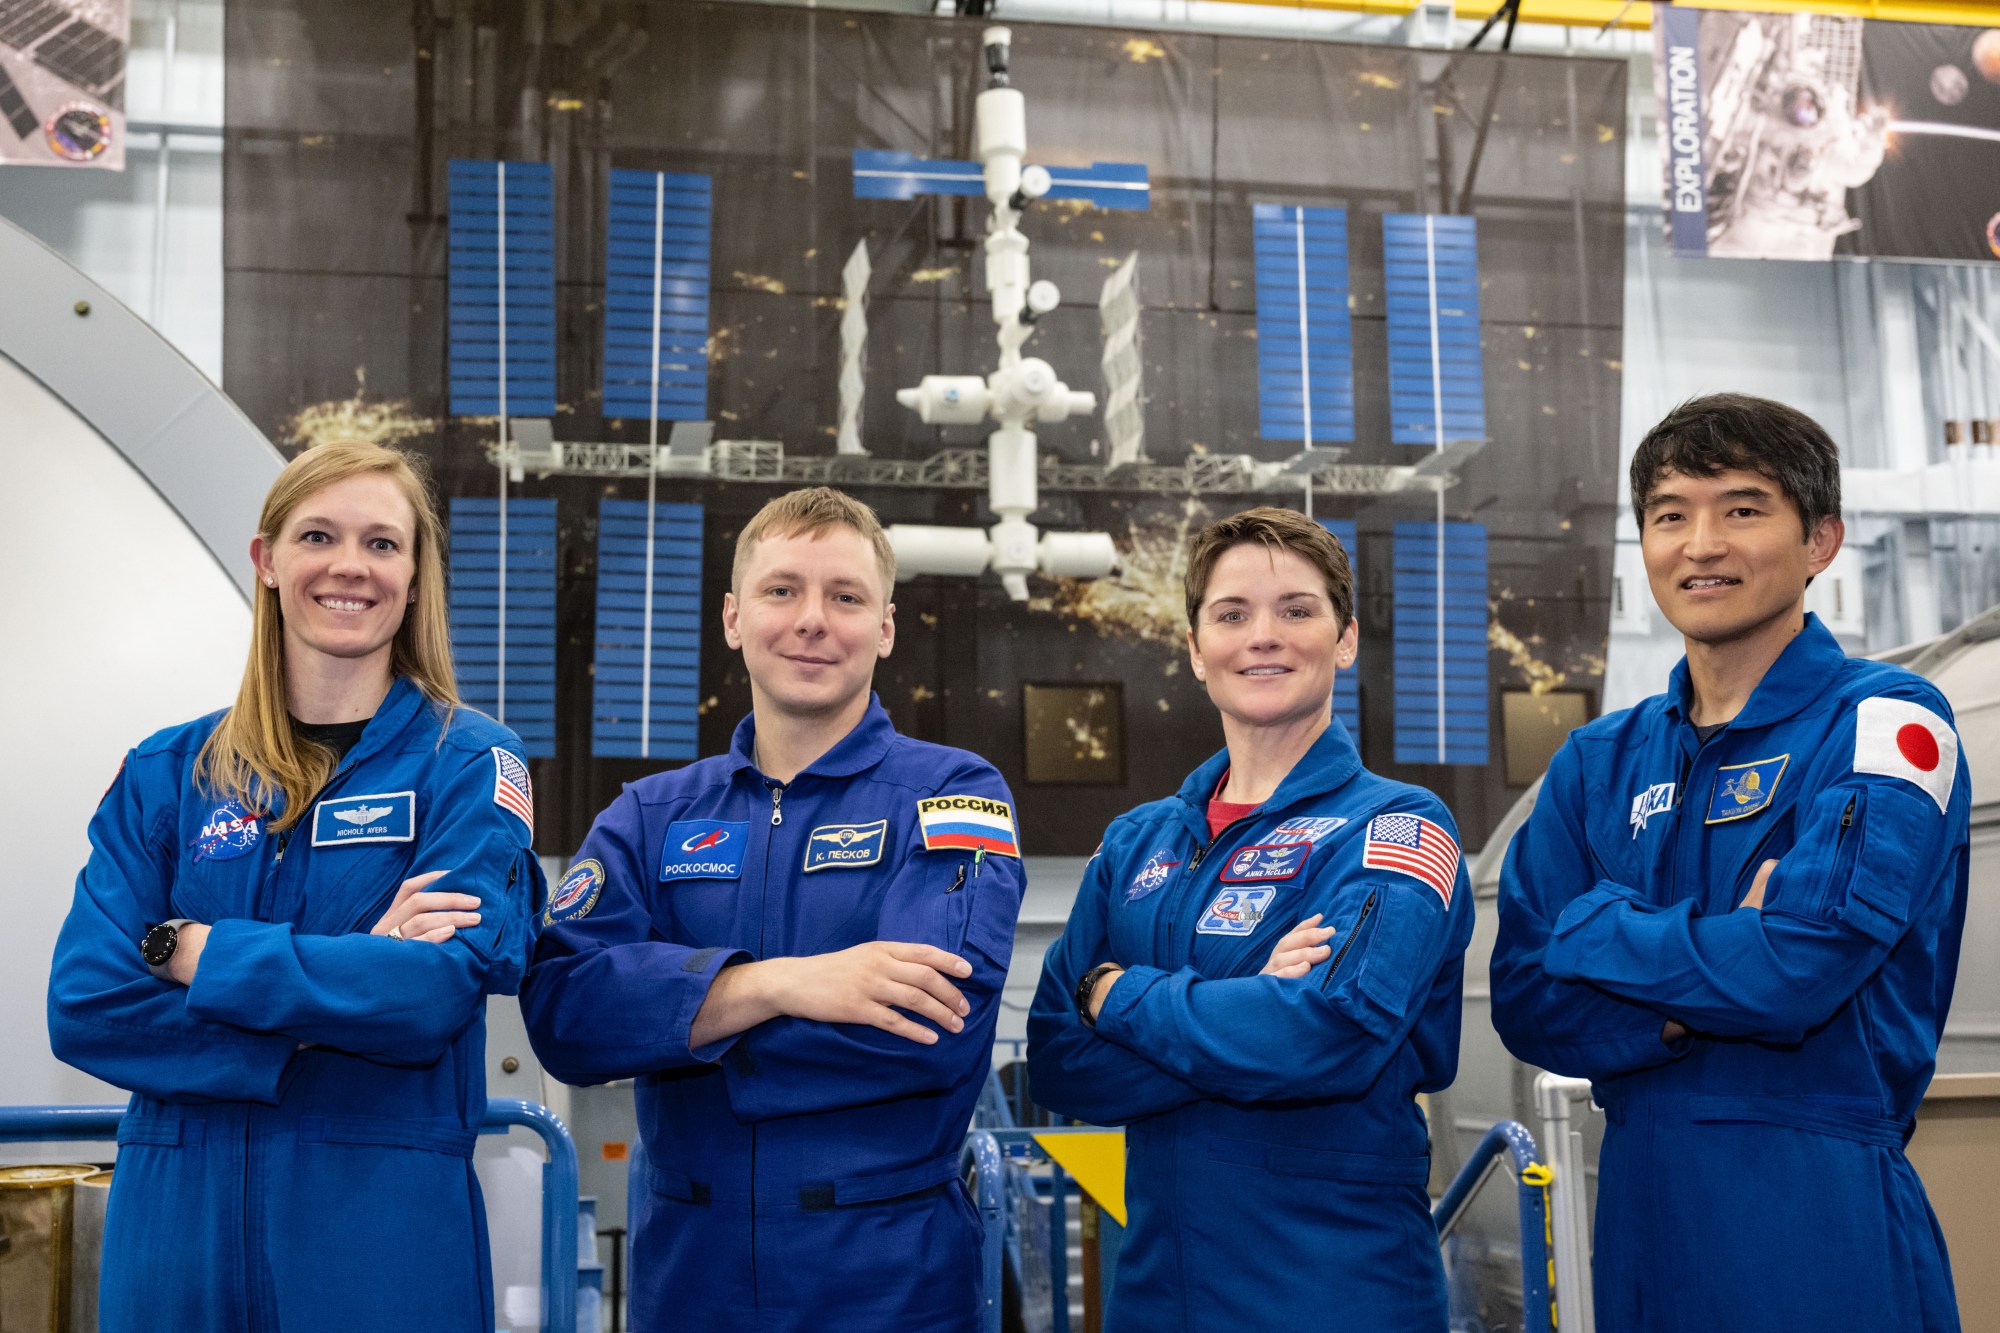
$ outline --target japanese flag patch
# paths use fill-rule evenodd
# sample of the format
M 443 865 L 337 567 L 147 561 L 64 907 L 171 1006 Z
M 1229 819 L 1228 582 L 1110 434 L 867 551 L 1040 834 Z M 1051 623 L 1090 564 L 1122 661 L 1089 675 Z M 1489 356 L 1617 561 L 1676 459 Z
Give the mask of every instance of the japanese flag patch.
M 1915 784 L 1932 797 L 1942 814 L 1948 806 L 1955 780 L 1959 741 L 1950 724 L 1920 704 L 1904 700 L 1876 697 L 1863 700 L 1858 706 L 1854 771 L 1900 778 Z

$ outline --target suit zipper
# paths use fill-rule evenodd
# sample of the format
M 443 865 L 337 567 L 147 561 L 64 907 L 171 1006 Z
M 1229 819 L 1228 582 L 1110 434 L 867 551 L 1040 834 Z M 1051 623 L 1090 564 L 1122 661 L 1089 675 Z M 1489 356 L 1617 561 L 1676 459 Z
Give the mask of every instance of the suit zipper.
M 760 881 L 759 930 L 757 957 L 761 959 L 766 956 L 767 944 L 765 931 L 768 906 L 768 884 L 775 844 L 775 830 L 782 826 L 782 798 L 785 788 L 783 784 L 770 782 L 771 814 L 763 875 Z M 753 1305 L 762 1307 L 761 1288 L 758 1272 L 757 1239 L 759 1212 L 757 1201 L 758 1125 L 754 1121 L 749 1127 L 751 1139 L 749 1177 L 751 1201 L 750 1256 Z
M 1326 981 L 1332 981 L 1334 974 L 1340 972 L 1340 959 L 1344 959 L 1362 932 L 1362 927 L 1374 911 L 1374 901 L 1376 895 L 1369 894 L 1367 903 L 1362 903 L 1362 914 L 1354 920 L 1354 929 L 1348 930 L 1348 938 L 1326 970 Z

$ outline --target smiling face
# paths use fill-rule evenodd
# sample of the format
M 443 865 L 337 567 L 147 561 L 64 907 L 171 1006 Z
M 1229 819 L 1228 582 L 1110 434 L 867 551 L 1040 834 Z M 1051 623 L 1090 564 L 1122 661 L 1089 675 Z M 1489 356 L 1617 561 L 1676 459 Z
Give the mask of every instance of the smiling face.
M 414 596 L 416 515 L 392 478 L 371 471 L 334 482 L 305 497 L 272 535 L 253 538 L 251 551 L 260 580 L 277 591 L 287 662 L 303 666 L 311 655 L 378 667 L 385 676 L 389 673 L 393 641 Z
M 1668 620 L 1692 643 L 1714 647 L 1792 634 L 1802 623 L 1806 581 L 1826 568 L 1840 548 L 1845 529 L 1839 517 L 1826 518 L 1810 533 L 1804 533 L 1799 510 L 1774 481 L 1759 472 L 1727 468 L 1711 476 L 1693 476 L 1670 470 L 1661 474 L 1646 502 L 1641 533 L 1642 551 L 1653 596 Z
M 772 710 L 802 719 L 819 719 L 861 709 L 871 686 L 874 663 L 890 654 L 894 638 L 893 610 L 874 548 L 858 530 L 837 524 L 813 535 L 769 536 L 755 542 L 741 566 L 737 587 L 724 597 L 723 622 L 727 643 L 742 652 L 751 681 L 754 707 L 760 714 Z
M 1282 727 L 1329 717 L 1335 673 L 1353 663 L 1357 644 L 1355 623 L 1342 624 L 1331 599 L 1325 578 L 1313 564 L 1293 551 L 1252 542 L 1229 547 L 1214 563 L 1189 639 L 1190 657 L 1196 677 L 1206 683 L 1211 699 L 1226 719 L 1249 727 Z

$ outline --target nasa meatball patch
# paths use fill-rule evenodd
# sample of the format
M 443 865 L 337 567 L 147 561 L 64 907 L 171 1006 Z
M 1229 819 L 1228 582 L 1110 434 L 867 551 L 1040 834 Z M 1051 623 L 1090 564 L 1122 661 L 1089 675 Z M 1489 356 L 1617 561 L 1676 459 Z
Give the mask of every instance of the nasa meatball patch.
M 593 858 L 578 862 L 569 869 L 551 894 L 543 919 L 546 926 L 579 920 L 587 916 L 597 903 L 606 880 L 605 872 L 601 863 Z
M 214 808 L 205 819 L 192 844 L 192 861 L 199 862 L 204 860 L 223 861 L 234 859 L 252 851 L 262 839 L 263 831 L 258 817 L 249 813 L 241 803 L 230 799 Z
M 314 806 L 311 844 L 316 847 L 409 842 L 415 838 L 414 791 L 364 795 L 325 800 Z
M 1910 701 L 1877 697 L 1864 700 L 1858 706 L 1854 772 L 1901 778 L 1918 786 L 1931 796 L 1942 814 L 1946 810 L 1954 787 L 1959 743 L 1954 729 L 1933 711 Z

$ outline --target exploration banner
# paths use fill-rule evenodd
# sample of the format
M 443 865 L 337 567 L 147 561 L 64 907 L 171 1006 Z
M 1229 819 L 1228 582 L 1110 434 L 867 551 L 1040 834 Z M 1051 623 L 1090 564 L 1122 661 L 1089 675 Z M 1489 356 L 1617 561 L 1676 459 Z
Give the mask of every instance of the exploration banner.
M 1655 62 L 1668 240 L 1674 255 L 1821 260 L 1836 255 L 1957 260 L 2000 259 L 2000 30 L 1812 15 L 1694 10 L 1660 2 L 1654 6 Z
M 32 0 L 28 3 L 0 4 L 0 163 L 123 170 L 125 130 L 124 98 L 131 0 Z

